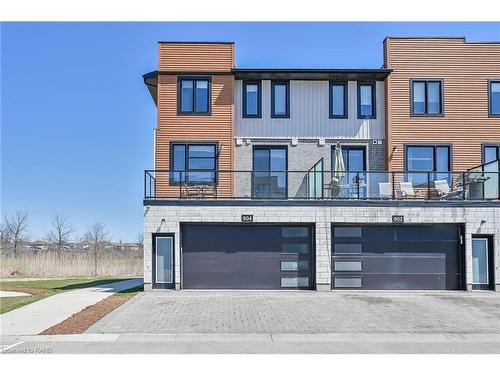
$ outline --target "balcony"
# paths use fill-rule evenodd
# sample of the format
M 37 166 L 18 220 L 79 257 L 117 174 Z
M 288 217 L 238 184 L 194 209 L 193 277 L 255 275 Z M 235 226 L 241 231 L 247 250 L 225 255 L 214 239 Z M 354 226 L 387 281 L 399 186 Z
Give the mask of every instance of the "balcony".
M 308 171 L 236 171 L 220 170 L 214 171 L 200 170 L 180 171 L 158 170 L 146 170 L 144 176 L 144 200 L 298 200 L 343 200 L 442 201 L 494 201 L 500 198 L 499 160 L 463 172 L 424 172 L 392 171 L 379 172 L 371 171 L 354 172 L 346 171 L 324 171 L 322 163 L 318 163 Z

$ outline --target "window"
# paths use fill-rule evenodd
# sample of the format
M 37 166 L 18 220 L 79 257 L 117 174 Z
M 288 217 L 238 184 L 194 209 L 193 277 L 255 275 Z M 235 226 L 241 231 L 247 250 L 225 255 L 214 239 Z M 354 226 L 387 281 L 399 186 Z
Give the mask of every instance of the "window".
M 409 172 L 416 172 L 407 174 L 408 181 L 413 182 L 413 186 L 427 186 L 429 180 L 447 179 L 450 184 L 450 173 L 449 175 L 451 161 L 450 154 L 450 146 L 418 145 L 406 147 L 406 170 Z M 429 176 L 428 172 L 439 172 L 437 173 L 431 173 Z
M 348 118 L 348 109 L 347 105 L 348 101 L 348 86 L 346 82 L 330 82 L 329 91 L 329 108 L 330 112 L 329 114 L 330 118 Z
M 248 118 L 261 118 L 261 82 L 243 82 L 243 117 Z
M 358 88 L 357 92 L 358 98 L 358 119 L 372 119 L 376 118 L 376 112 L 375 83 L 358 83 Z
M 252 196 L 255 198 L 287 198 L 287 148 L 279 146 L 260 146 L 253 149 L 253 161 Z
M 483 149 L 483 163 L 489 163 L 498 159 L 500 159 L 500 145 L 485 145 Z
M 178 107 L 178 112 L 181 114 L 210 114 L 210 78 L 179 78 L 178 88 L 178 96 L 179 100 Z
M 489 115 L 492 116 L 500 116 L 500 80 L 496 81 L 489 81 Z
M 196 184 L 213 184 L 216 182 L 217 148 L 216 144 L 201 144 L 194 143 L 190 144 L 182 143 L 173 143 L 171 153 L 171 171 L 170 179 L 173 184 L 183 183 Z
M 289 118 L 289 99 L 289 82 L 271 82 L 271 118 Z
M 411 114 L 414 116 L 424 116 L 429 115 L 434 116 L 443 114 L 443 108 L 442 101 L 443 99 L 442 80 L 413 80 L 411 83 Z

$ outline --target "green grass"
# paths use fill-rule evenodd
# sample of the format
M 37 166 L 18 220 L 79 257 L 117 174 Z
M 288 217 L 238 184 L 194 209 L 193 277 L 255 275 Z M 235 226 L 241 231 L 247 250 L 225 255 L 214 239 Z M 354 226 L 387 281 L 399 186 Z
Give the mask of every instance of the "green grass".
M 102 278 L 78 278 L 54 280 L 13 281 L 4 281 L 0 282 L 0 289 L 5 290 L 26 292 L 32 294 L 32 296 L 14 297 L 0 297 L 0 314 L 2 314 L 61 292 L 100 285 L 119 281 L 126 280 L 126 278 L 100 277 Z M 137 293 L 139 288 L 133 288 L 120 293 Z

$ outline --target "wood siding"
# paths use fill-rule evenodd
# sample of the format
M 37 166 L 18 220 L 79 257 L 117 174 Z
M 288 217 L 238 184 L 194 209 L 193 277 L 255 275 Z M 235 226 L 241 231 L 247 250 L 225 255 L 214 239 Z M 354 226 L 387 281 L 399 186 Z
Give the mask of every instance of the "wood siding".
M 271 118 L 271 85 L 269 80 L 262 81 L 262 118 L 243 118 L 242 87 L 242 80 L 237 80 L 235 92 L 236 114 L 236 128 L 235 133 L 236 137 L 248 138 L 256 137 L 289 138 L 293 137 L 347 139 L 385 139 L 385 105 L 384 82 L 376 82 L 376 119 L 357 119 L 357 81 L 348 81 L 348 119 L 329 119 L 329 81 L 290 81 L 290 118 L 283 119 Z
M 234 80 L 233 75 L 224 74 L 220 75 L 215 74 L 211 75 L 211 115 L 177 115 L 177 88 L 178 76 L 173 74 L 163 74 L 159 71 L 158 84 L 158 111 L 156 141 L 156 169 L 165 170 L 170 169 L 170 143 L 177 141 L 185 141 L 189 142 L 210 141 L 219 142 L 218 170 L 233 170 L 233 121 L 234 111 L 233 92 Z M 166 45 L 160 43 L 160 66 L 177 72 L 181 72 L 187 69 L 191 72 L 196 67 L 186 62 L 184 51 L 179 56 L 172 53 L 172 51 L 178 51 L 179 44 Z M 208 52 L 207 48 L 213 46 L 205 44 L 189 44 L 191 55 L 196 57 L 197 65 L 196 69 L 225 70 L 226 65 L 219 66 L 215 64 L 223 57 L 219 56 L 217 60 L 211 60 L 202 68 L 203 60 Z M 179 194 L 179 186 L 171 186 L 166 175 L 157 175 L 157 196 L 172 197 Z M 228 174 L 220 174 L 218 180 L 218 187 L 217 192 L 219 197 L 227 197 L 232 195 L 233 187 L 232 177 Z M 232 60 L 232 45 L 223 45 L 227 62 Z M 217 55 L 218 45 L 215 45 L 213 55 Z M 201 47 L 198 56 L 194 47 Z M 164 57 L 163 53 L 168 53 Z M 166 47 L 175 47 L 172 49 Z
M 191 71 L 230 72 L 234 65 L 234 44 L 230 43 L 159 43 L 159 71 L 172 71 L 176 72 L 183 71 Z
M 500 78 L 500 43 L 468 43 L 462 38 L 439 39 L 399 38 L 387 38 L 384 45 L 385 68 L 394 69 L 386 81 L 388 169 L 402 170 L 404 166 L 404 143 L 452 144 L 452 170 L 461 171 L 482 164 L 482 143 L 500 143 L 500 118 L 488 117 L 488 79 Z M 444 99 L 444 116 L 436 117 L 410 117 L 410 80 L 416 78 L 434 78 L 443 79 Z

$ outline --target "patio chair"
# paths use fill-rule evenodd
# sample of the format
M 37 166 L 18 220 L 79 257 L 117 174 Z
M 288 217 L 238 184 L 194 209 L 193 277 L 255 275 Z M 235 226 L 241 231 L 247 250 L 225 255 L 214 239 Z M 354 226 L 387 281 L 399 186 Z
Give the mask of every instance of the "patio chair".
M 443 180 L 436 180 L 434 181 L 434 185 L 438 193 L 438 194 L 441 199 L 450 199 L 459 198 L 459 197 L 462 193 L 462 191 L 452 191 L 446 179 L 441 179 Z
M 416 198 L 417 195 L 416 194 L 413 188 L 413 186 L 412 182 L 400 182 L 400 189 L 402 197 L 403 198 Z
M 388 182 L 380 182 L 379 185 L 379 197 L 382 198 L 391 198 L 393 197 L 393 193 L 392 184 Z

